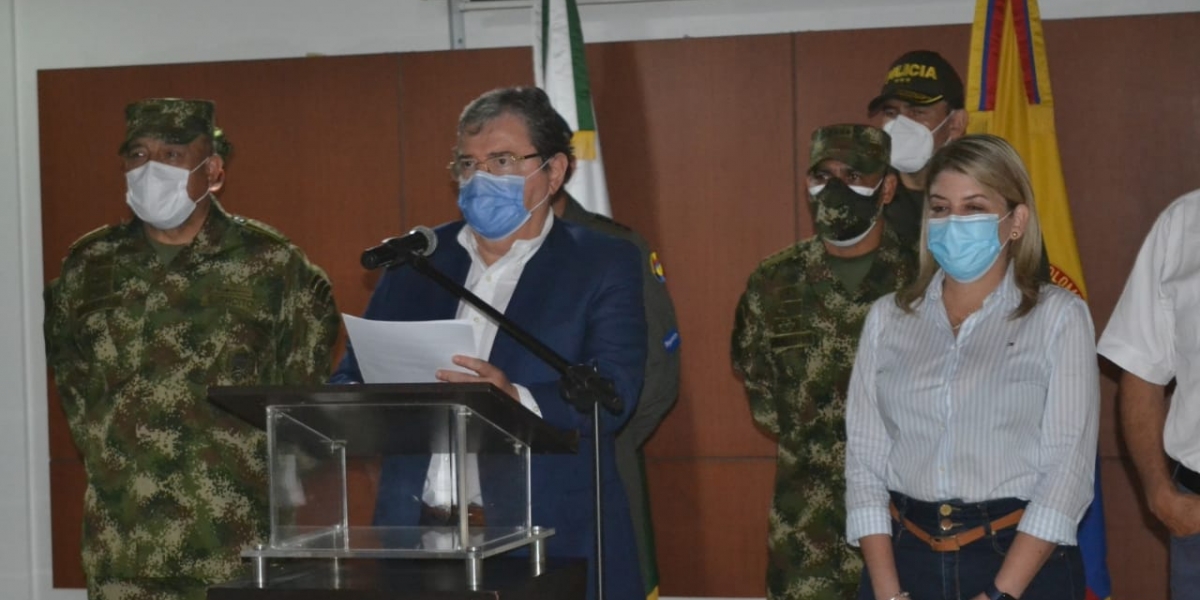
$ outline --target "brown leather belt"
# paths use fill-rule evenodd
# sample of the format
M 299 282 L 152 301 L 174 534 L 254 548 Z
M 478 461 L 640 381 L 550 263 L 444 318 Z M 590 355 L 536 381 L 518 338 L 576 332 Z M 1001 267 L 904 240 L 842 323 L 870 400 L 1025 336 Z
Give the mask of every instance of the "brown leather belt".
M 981 539 L 990 532 L 998 531 L 1016 526 L 1025 512 L 1023 508 L 1019 509 L 989 523 L 950 536 L 935 536 L 931 535 L 909 520 L 901 516 L 895 504 L 889 504 L 889 510 L 892 517 L 899 522 L 918 539 L 927 544 L 936 552 L 950 552 L 959 551 L 965 546 Z

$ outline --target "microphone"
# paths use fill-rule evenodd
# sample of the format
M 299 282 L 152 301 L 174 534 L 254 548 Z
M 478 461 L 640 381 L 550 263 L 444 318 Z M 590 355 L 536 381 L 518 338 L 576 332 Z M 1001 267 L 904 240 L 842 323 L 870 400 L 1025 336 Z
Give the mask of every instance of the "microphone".
M 413 255 L 430 256 L 437 248 L 437 237 L 433 230 L 424 226 L 417 226 L 403 236 L 398 236 L 385 239 L 377 246 L 369 248 L 362 253 L 360 261 L 362 266 L 369 270 L 391 266 Z

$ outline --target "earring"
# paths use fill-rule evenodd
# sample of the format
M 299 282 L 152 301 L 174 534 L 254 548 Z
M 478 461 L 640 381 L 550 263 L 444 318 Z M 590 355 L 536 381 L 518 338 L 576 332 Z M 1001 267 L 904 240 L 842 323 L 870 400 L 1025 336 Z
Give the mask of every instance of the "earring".
M 1011 238 L 1015 240 L 1016 239 L 1019 237 L 1019 232 L 1015 231 L 1014 230 L 1011 234 Z

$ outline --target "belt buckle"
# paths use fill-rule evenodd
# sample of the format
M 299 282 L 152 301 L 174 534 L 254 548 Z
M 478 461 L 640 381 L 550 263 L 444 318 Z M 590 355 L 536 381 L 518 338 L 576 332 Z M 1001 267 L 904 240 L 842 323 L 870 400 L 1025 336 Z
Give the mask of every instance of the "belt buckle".
M 930 545 L 936 552 L 944 552 L 957 551 L 962 549 L 962 545 L 958 542 L 958 534 L 946 536 L 931 536 L 931 541 Z

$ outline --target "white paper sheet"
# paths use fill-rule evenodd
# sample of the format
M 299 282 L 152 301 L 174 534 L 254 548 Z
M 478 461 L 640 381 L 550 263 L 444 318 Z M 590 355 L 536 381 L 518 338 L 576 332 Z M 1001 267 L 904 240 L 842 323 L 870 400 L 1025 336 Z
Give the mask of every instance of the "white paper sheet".
M 460 354 L 475 357 L 477 353 L 472 326 L 467 320 L 420 321 L 414 322 L 376 321 L 343 314 L 343 318 L 363 379 L 364 383 L 423 383 L 436 382 L 436 370 L 443 369 L 472 373 L 453 364 L 452 356 Z

